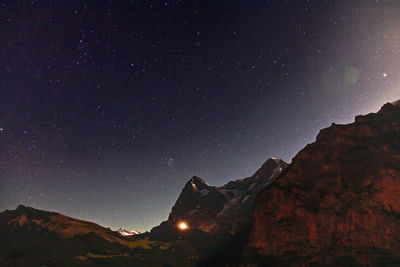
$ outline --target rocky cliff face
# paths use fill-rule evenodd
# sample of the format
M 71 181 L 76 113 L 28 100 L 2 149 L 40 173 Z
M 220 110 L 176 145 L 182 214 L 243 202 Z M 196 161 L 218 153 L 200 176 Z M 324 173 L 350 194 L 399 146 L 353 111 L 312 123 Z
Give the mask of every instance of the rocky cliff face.
M 187 223 L 191 229 L 197 229 L 207 233 L 216 233 L 227 232 L 234 233 L 240 230 L 242 225 L 246 225 L 250 222 L 254 200 L 257 194 L 263 189 L 269 186 L 288 165 L 280 159 L 269 159 L 264 164 L 254 175 L 248 178 L 230 182 L 221 187 L 210 186 L 198 177 L 194 177 L 189 180 L 184 187 L 169 216 L 168 220 L 152 230 L 153 233 L 159 231 L 165 231 L 171 234 L 171 229 L 176 230 L 178 224 L 183 221 Z
M 255 254 L 259 262 L 265 261 L 269 263 L 298 265 L 314 263 L 321 264 L 366 265 L 383 266 L 400 264 L 400 106 L 398 101 L 384 106 L 378 113 L 364 116 L 357 116 L 354 123 L 346 125 L 334 125 L 321 131 L 314 143 L 308 145 L 295 156 L 292 163 L 275 183 L 259 194 L 255 202 L 252 227 L 247 251 L 249 255 Z

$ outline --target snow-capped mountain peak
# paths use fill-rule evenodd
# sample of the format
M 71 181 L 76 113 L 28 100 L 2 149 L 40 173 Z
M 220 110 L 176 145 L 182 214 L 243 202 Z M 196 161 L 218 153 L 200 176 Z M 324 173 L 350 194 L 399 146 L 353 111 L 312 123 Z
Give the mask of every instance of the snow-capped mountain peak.
M 137 231 L 133 230 L 129 230 L 121 228 L 120 228 L 116 231 L 122 236 L 130 236 L 138 234 L 141 234 Z

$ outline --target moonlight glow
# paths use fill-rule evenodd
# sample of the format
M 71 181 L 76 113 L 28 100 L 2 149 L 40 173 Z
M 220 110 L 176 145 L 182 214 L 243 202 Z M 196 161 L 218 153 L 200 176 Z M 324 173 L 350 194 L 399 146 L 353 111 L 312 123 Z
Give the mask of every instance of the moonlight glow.
M 182 222 L 178 224 L 178 228 L 181 230 L 187 230 L 189 227 L 187 223 L 183 222 Z

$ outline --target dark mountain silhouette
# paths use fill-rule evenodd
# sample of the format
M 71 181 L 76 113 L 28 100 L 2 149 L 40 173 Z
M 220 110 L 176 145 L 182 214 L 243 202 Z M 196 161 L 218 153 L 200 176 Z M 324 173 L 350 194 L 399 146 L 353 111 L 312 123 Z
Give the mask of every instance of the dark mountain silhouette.
M 347 125 L 333 125 L 326 129 L 321 130 L 315 142 L 308 145 L 295 156 L 292 163 L 272 186 L 260 193 L 255 202 L 252 228 L 247 253 L 248 265 L 252 262 L 269 265 L 299 265 L 366 266 L 400 266 L 400 105 L 398 101 L 391 104 L 384 105 L 378 113 L 355 117 L 355 122 Z
M 207 233 L 215 233 L 240 231 L 240 225 L 245 224 L 250 222 L 251 214 L 255 197 L 259 192 L 269 186 L 288 165 L 280 159 L 269 159 L 263 165 L 253 176 L 243 179 L 230 182 L 223 186 L 219 187 L 210 186 L 198 177 L 194 177 L 189 180 L 184 187 L 169 216 L 168 220 L 164 222 L 158 227 L 152 229 L 152 232 L 165 231 L 171 232 L 171 228 L 176 228 L 179 222 L 184 221 L 188 224 L 190 228 L 195 228 Z
M 180 240 L 186 242 L 187 246 L 191 247 L 201 255 L 203 259 L 208 259 L 200 265 L 217 265 L 230 263 L 232 259 L 232 254 L 240 255 L 241 247 L 246 238 L 250 225 L 254 201 L 257 194 L 275 181 L 283 170 L 287 167 L 286 163 L 279 159 L 269 159 L 263 165 L 253 176 L 243 179 L 230 182 L 220 187 L 209 186 L 200 177 L 193 177 L 186 183 L 167 220 L 151 230 L 150 238 L 154 240 L 162 240 L 168 242 L 173 242 Z M 178 227 L 181 222 L 188 223 L 189 229 L 182 231 Z

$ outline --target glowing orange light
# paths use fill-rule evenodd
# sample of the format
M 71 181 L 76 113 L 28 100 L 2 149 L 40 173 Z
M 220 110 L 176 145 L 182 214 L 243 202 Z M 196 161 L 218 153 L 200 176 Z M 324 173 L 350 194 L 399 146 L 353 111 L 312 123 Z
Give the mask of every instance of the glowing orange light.
M 183 222 L 182 222 L 178 224 L 179 229 L 182 230 L 187 230 L 189 227 L 187 223 Z

